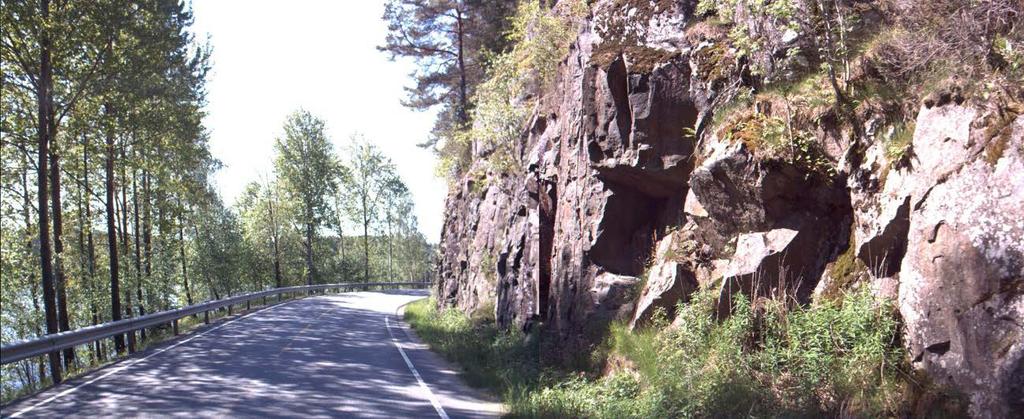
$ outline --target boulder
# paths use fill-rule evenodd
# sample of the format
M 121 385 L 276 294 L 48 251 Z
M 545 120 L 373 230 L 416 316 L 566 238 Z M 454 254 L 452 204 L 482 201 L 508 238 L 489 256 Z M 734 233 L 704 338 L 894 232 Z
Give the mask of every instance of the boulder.
M 694 273 L 682 263 L 674 261 L 666 261 L 651 268 L 644 288 L 636 305 L 636 311 L 630 323 L 630 327 L 634 328 L 650 320 L 656 308 L 661 308 L 665 310 L 668 319 L 673 319 L 676 306 L 680 301 L 686 301 L 691 293 L 697 289 L 697 281 Z
M 594 284 L 590 291 L 593 309 L 598 315 L 612 319 L 621 319 L 631 313 L 638 293 L 640 278 L 604 272 L 597 275 L 594 280 Z
M 779 228 L 762 232 L 740 234 L 737 239 L 736 250 L 725 269 L 719 288 L 718 313 L 726 316 L 731 310 L 732 297 L 740 292 L 751 299 L 764 296 L 789 297 L 802 302 L 808 302 L 820 276 L 821 270 L 824 263 L 821 253 L 829 239 L 822 234 L 823 229 L 819 227 L 820 220 L 809 219 L 800 221 L 791 228 Z

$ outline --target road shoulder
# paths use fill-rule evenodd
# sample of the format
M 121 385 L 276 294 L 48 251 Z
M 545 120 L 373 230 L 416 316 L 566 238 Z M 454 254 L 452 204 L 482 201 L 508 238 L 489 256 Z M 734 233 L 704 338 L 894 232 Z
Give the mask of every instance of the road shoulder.
M 508 411 L 496 396 L 480 389 L 469 386 L 462 377 L 458 367 L 452 364 L 430 349 L 429 345 L 424 343 L 404 319 L 404 309 L 408 303 L 399 307 L 393 317 L 395 321 L 393 327 L 402 330 L 395 334 L 400 339 L 407 354 L 427 384 L 438 398 L 450 417 L 455 418 L 499 418 Z

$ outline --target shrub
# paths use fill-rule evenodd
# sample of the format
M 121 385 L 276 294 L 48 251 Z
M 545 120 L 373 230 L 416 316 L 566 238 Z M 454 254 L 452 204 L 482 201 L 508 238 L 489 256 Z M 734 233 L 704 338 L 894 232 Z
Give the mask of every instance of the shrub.
M 1016 42 L 1007 37 L 1024 12 L 1020 3 L 1015 0 L 962 1 L 958 0 L 920 0 L 911 2 L 891 2 L 889 13 L 896 18 L 894 27 L 884 41 L 875 50 L 875 64 L 885 79 L 894 79 L 917 84 L 927 81 L 936 72 L 958 74 L 965 80 L 979 80 L 991 70 L 989 56 L 1007 51 L 1004 46 L 1020 42 L 1018 32 Z

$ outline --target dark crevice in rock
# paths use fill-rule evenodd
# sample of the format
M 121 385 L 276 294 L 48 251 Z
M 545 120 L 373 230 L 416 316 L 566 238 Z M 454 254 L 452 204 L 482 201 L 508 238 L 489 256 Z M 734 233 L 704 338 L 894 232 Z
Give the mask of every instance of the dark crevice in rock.
M 551 279 L 551 264 L 555 222 L 557 209 L 557 185 L 546 181 L 542 180 L 539 195 L 539 236 L 538 240 L 539 252 L 538 294 L 537 298 L 540 318 L 545 318 L 548 309 Z
M 604 270 L 619 275 L 639 276 L 642 272 L 646 261 L 649 256 L 654 239 L 652 235 L 658 227 L 656 222 L 666 203 L 666 199 L 661 199 L 644 195 L 630 188 L 609 184 L 610 193 L 605 204 L 603 217 L 599 226 L 598 236 L 594 240 L 588 254 L 591 261 Z
M 933 344 L 926 347 L 925 350 L 936 355 L 941 356 L 948 352 L 951 347 L 951 343 L 948 339 L 947 341 L 945 341 Z
M 873 238 L 862 245 L 857 256 L 879 277 L 889 277 L 894 275 L 898 272 L 907 248 L 907 237 L 910 226 L 910 197 L 908 196 L 900 206 L 891 222 L 886 226 L 881 234 Z
M 620 57 L 609 66 L 607 73 L 607 84 L 613 101 L 615 112 L 614 116 L 618 137 L 623 142 L 628 142 L 632 129 L 632 115 L 629 98 L 629 79 L 624 60 Z

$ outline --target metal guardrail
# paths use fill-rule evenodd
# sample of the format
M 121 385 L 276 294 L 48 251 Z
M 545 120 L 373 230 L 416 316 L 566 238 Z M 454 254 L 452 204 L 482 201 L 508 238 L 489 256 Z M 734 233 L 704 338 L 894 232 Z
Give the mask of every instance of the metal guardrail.
M 185 307 L 107 323 L 16 342 L 0 347 L 0 364 L 8 364 L 28 358 L 62 350 L 146 328 L 172 323 L 177 334 L 177 320 L 188 316 L 228 307 L 229 313 L 232 306 L 246 303 L 256 299 L 292 293 L 306 293 L 312 291 L 325 291 L 331 289 L 339 289 L 343 290 L 376 287 L 429 286 L 429 282 L 389 282 L 385 283 L 348 283 L 285 287 L 245 294 Z

